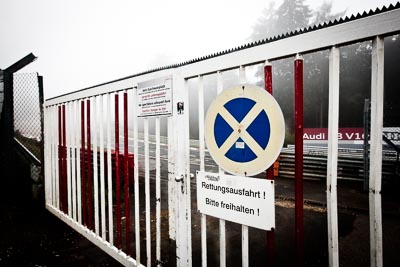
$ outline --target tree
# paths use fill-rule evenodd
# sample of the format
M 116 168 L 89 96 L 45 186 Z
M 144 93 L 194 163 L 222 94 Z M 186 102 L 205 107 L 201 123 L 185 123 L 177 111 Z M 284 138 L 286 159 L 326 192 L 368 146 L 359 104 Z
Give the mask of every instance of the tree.
M 332 21 L 336 19 L 337 18 L 345 16 L 346 10 L 336 13 L 332 13 L 332 1 L 328 2 L 326 2 L 324 1 L 321 6 L 317 8 L 317 9 L 314 13 L 314 17 L 311 24 L 318 24 L 323 23 L 328 21 Z
M 268 8 L 263 9 L 262 14 L 262 16 L 258 19 L 257 23 L 253 26 L 253 31 L 250 37 L 250 41 L 255 41 L 263 39 L 269 36 L 273 36 L 277 34 L 278 32 L 276 27 L 277 17 L 275 6 L 275 2 L 271 2 Z
M 333 20 L 344 15 L 346 10 L 336 13 L 332 13 L 332 1 L 326 2 L 325 0 L 316 10 L 312 10 L 309 6 L 304 3 L 304 0 L 285 0 L 276 10 L 274 2 L 270 3 L 268 7 L 263 10 L 261 16 L 253 27 L 253 31 L 249 38 L 251 42 L 284 34 L 307 27 L 314 24 L 317 24 Z
M 304 4 L 304 0 L 284 0 L 284 1 L 277 11 L 277 17 L 279 20 L 276 25 L 280 32 L 284 33 L 300 29 L 306 27 L 309 23 L 312 16 L 312 12 L 308 5 Z
M 288 33 L 307 27 L 313 24 L 317 24 L 337 18 L 344 15 L 345 11 L 336 13 L 332 13 L 332 2 L 323 2 L 321 6 L 313 10 L 306 4 L 304 0 L 285 0 L 277 9 L 272 2 L 268 7 L 264 9 L 262 15 L 254 26 L 253 31 L 249 39 L 255 41 Z M 328 87 L 328 81 L 327 77 L 328 71 L 328 53 L 324 51 L 313 53 L 305 56 L 304 76 L 305 84 L 304 98 L 305 114 L 304 121 L 306 127 L 327 127 Z M 290 143 L 293 136 L 294 118 L 294 109 L 293 104 L 294 100 L 293 83 L 293 62 L 290 58 L 274 62 L 273 74 L 274 90 L 274 96 L 280 104 L 285 117 L 287 135 L 285 139 Z M 262 69 L 255 74 L 260 79 L 259 84 L 263 83 Z

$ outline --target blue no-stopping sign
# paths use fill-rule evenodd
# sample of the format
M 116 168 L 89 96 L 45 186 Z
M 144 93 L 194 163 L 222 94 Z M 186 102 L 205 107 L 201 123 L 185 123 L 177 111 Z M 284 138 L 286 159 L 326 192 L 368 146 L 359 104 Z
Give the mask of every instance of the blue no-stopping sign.
M 238 175 L 251 176 L 259 173 L 271 166 L 278 156 L 283 145 L 285 128 L 282 112 L 278 104 L 274 98 L 262 88 L 256 86 L 244 85 L 225 90 L 215 99 L 208 110 L 205 122 L 205 135 L 207 146 L 213 158 L 221 168 L 230 173 Z

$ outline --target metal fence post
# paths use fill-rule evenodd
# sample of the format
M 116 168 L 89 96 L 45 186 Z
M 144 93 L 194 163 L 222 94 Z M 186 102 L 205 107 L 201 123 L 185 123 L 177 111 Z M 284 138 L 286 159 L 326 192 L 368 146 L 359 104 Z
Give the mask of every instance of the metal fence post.
M 339 84 L 340 62 L 340 52 L 338 47 L 331 47 L 329 54 L 329 110 L 328 133 L 327 180 L 326 184 L 327 190 L 327 207 L 328 229 L 328 244 L 329 266 L 339 266 L 339 253 L 338 230 L 337 199 L 337 185 L 338 145 L 338 136 L 339 114 Z
M 38 75 L 37 78 L 38 78 L 39 100 L 40 121 L 40 133 L 41 143 L 40 147 L 41 153 L 41 159 L 40 157 L 41 163 L 41 175 L 43 183 L 44 183 L 44 172 L 45 168 L 44 141 L 44 109 L 43 105 L 44 101 L 43 88 L 43 76 Z
M 174 100 L 173 105 L 174 109 L 172 120 L 174 132 L 173 137 L 174 165 L 174 172 L 176 184 L 176 196 L 169 196 L 172 197 L 176 197 L 177 202 L 176 205 L 176 250 L 177 266 L 191 266 L 192 262 L 191 247 L 191 216 L 190 181 L 189 152 L 189 142 L 188 130 L 189 124 L 188 93 L 185 85 L 186 81 L 178 74 L 175 73 L 173 80 L 173 90 Z M 177 111 L 177 107 L 183 105 L 183 110 Z
M 295 231 L 296 253 L 297 266 L 304 266 L 304 225 L 303 218 L 304 214 L 303 207 L 303 125 L 303 75 L 303 58 L 299 55 L 297 55 L 294 62 L 294 73 L 295 107 Z
M 377 37 L 373 39 L 372 50 L 372 60 L 371 69 L 372 73 L 371 78 L 371 125 L 375 125 L 371 129 L 371 156 L 372 160 L 370 162 L 369 193 L 370 221 L 370 246 L 371 266 L 383 266 L 382 229 L 382 211 L 381 194 L 382 172 L 382 143 L 383 121 L 384 89 L 384 39 L 381 37 Z
M 8 158 L 10 159 L 10 163 L 14 162 L 12 153 L 13 149 L 14 126 L 13 121 L 14 123 L 14 103 L 13 80 L 13 73 L 4 69 L 3 74 L 4 94 L 2 118 L 2 128 L 3 126 L 2 132 L 3 136 L 2 137 L 4 144 L 4 149 L 10 153 Z
M 363 155 L 364 159 L 364 174 L 363 189 L 366 193 L 368 191 L 369 179 L 369 146 L 370 126 L 370 104 L 371 104 L 369 99 L 365 99 L 364 106 L 363 126 L 364 130 L 363 147 L 364 151 Z
M 267 231 L 267 258 L 268 266 L 275 266 L 275 230 L 271 228 L 271 231 Z M 272 77 L 272 66 L 270 62 L 266 61 L 264 65 L 264 89 L 272 95 L 273 94 Z M 266 178 L 269 180 L 274 180 L 274 173 L 273 166 L 271 166 L 266 172 Z

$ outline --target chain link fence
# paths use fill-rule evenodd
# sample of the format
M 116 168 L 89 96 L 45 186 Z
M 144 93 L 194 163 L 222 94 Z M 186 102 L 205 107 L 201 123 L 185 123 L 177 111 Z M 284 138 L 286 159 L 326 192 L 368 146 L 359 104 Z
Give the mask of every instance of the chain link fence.
M 40 161 L 41 157 L 41 141 L 42 137 L 41 132 L 42 123 L 41 116 L 41 109 L 40 105 L 41 93 L 39 82 L 39 77 L 37 73 L 16 73 L 13 80 L 14 92 L 14 137 L 21 145 Z

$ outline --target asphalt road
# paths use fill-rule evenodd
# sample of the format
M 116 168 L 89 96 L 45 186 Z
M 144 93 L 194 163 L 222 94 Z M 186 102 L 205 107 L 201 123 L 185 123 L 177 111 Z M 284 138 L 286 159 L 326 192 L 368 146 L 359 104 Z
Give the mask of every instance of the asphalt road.
M 119 263 L 75 232 L 44 209 L 42 203 L 35 203 L 30 200 L 30 192 L 25 190 L 26 177 L 30 170 L 19 164 L 12 170 L 7 165 L 7 156 L 2 155 L 2 182 L 0 197 L 0 266 L 119 266 Z M 339 245 L 341 266 L 369 266 L 369 228 L 368 195 L 361 190 L 362 185 L 357 183 L 339 182 L 338 190 L 339 212 Z M 328 259 L 325 181 L 304 181 L 305 210 L 304 215 L 304 252 L 305 266 L 328 266 Z M 275 254 L 276 266 L 295 266 L 294 229 L 294 183 L 292 179 L 283 179 L 278 177 L 276 181 L 276 209 Z M 400 200 L 394 185 L 383 185 L 383 261 L 386 266 L 400 266 L 398 251 L 400 244 Z M 174 266 L 174 245 L 168 238 L 168 200 L 166 160 L 162 160 L 162 254 L 163 266 Z M 241 266 L 241 225 L 226 222 L 227 266 Z M 265 231 L 249 228 L 249 236 L 250 266 L 266 266 Z M 219 222 L 217 218 L 207 217 L 207 246 L 208 266 L 219 266 Z M 193 266 L 201 266 L 200 215 L 197 210 L 195 189 L 192 185 L 192 232 Z M 142 246 L 141 254 L 142 264 L 146 262 L 144 189 L 143 178 L 140 178 L 140 223 Z M 155 181 L 151 178 L 151 216 L 152 262 L 155 263 L 155 197 Z M 190 166 L 194 172 L 199 167 L 196 161 Z M 214 167 L 210 163 L 206 170 L 212 171 Z M 154 166 L 150 175 L 154 177 Z M 134 233 L 130 240 L 134 241 Z M 133 194 L 130 200 L 133 204 Z M 135 222 L 132 216 L 131 222 Z

